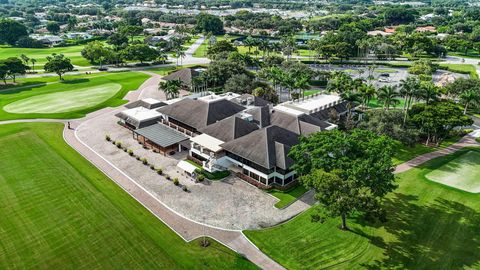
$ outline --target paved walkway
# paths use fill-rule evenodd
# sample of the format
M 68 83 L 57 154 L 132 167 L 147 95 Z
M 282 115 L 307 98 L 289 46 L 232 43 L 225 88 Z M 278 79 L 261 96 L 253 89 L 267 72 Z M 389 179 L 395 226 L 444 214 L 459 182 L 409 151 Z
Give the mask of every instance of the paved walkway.
M 89 114 L 83 118 L 70 120 L 62 119 L 31 119 L 0 121 L 0 124 L 6 124 L 24 122 L 65 122 L 70 121 L 73 129 L 69 129 L 65 127 L 63 136 L 67 143 L 84 157 L 87 159 L 139 202 L 186 241 L 191 241 L 205 235 L 218 241 L 238 253 L 242 255 L 255 264 L 263 269 L 286 269 L 279 264 L 260 251 L 253 243 L 251 243 L 241 231 L 226 230 L 207 226 L 184 217 L 177 214 L 160 201 L 148 191 L 138 184 L 131 178 L 98 154 L 91 148 L 79 139 L 76 134 L 75 129 L 84 122 L 88 120 L 120 109 L 118 108 L 105 108 Z M 144 91 L 152 91 L 152 89 L 158 87 L 158 83 L 161 79 L 160 75 L 148 72 L 144 72 L 152 76 L 142 84 L 138 90 L 129 92 L 124 99 L 131 101 L 139 99 Z
M 467 147 L 480 146 L 475 140 L 475 138 L 469 134 L 463 137 L 459 142 L 455 143 L 448 147 L 438 150 L 434 152 L 427 153 L 416 157 L 408 161 L 397 166 L 394 172 L 399 173 L 404 172 L 414 167 L 416 167 L 426 162 L 435 158 L 451 154 L 457 151 L 462 148 Z

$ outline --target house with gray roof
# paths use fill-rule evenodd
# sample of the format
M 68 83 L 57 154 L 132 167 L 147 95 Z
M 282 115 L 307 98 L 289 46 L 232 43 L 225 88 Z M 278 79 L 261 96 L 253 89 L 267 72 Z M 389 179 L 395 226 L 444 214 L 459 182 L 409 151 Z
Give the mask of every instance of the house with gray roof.
M 273 106 L 262 99 L 256 98 L 250 95 L 240 95 L 232 93 L 219 94 L 209 93 L 202 94 L 197 93 L 188 97 L 179 99 L 174 102 L 149 110 L 158 113 L 159 117 L 155 119 L 156 123 L 147 127 L 143 126 L 134 130 L 134 134 L 140 142 L 159 152 L 179 151 L 186 147 L 189 152 L 189 159 L 196 162 L 209 172 L 228 170 L 234 171 L 241 178 L 261 188 L 269 188 L 274 186 L 285 188 L 295 183 L 296 173 L 292 169 L 293 161 L 288 156 L 291 147 L 298 143 L 300 136 L 308 136 L 313 133 L 332 129 L 337 126 L 328 122 L 328 111 L 335 110 L 340 114 L 347 110 L 345 104 L 338 96 L 326 95 L 318 95 L 296 101 L 292 101 Z M 148 110 L 144 103 L 126 105 L 144 109 Z

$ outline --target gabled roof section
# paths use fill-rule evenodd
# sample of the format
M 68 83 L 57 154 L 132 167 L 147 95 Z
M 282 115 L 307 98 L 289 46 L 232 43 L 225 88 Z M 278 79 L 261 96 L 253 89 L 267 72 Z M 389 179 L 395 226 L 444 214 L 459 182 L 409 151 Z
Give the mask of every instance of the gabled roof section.
M 305 114 L 299 115 L 295 115 L 280 111 L 275 111 L 271 113 L 270 121 L 272 125 L 276 125 L 280 127 L 284 128 L 297 134 L 300 134 L 306 136 L 312 133 L 320 131 L 325 129 L 331 125 L 315 117 L 310 116 Z
M 342 102 L 333 106 L 314 113 L 311 115 L 314 116 L 314 117 L 324 121 L 328 121 L 329 120 L 331 111 L 334 110 L 338 113 L 336 114 L 342 114 L 346 112 L 347 112 L 347 102 Z
M 257 125 L 253 123 L 247 121 L 236 116 L 232 116 L 212 124 L 204 128 L 199 130 L 201 132 L 209 135 L 225 142 L 231 141 L 246 135 L 258 129 Z
M 192 81 L 192 79 L 198 76 L 199 72 L 194 69 L 190 68 L 185 68 L 174 72 L 164 77 L 163 76 L 163 80 L 179 80 L 185 85 L 191 85 Z
M 258 126 L 262 128 L 270 125 L 270 109 L 268 105 L 267 106 L 259 107 L 248 110 L 247 112 L 253 116 L 254 121 Z
M 164 107 L 157 109 L 157 111 L 198 130 L 216 122 L 243 111 L 246 108 L 227 100 L 223 99 L 213 102 L 205 102 L 200 100 L 196 100 L 185 98 L 184 99 Z
M 234 140 L 220 145 L 227 151 L 251 161 L 266 168 L 272 168 L 276 166 L 286 168 L 294 162 L 286 156 L 290 147 L 298 143 L 298 139 L 299 135 L 278 126 L 270 126 L 256 131 Z

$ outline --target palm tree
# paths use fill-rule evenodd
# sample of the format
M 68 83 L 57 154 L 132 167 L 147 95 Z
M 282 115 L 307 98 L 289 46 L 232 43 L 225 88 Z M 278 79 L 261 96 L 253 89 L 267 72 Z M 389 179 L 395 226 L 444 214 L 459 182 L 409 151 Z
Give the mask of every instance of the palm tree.
M 376 91 L 375 87 L 371 84 L 363 84 L 358 90 L 360 95 L 362 98 L 362 105 L 365 109 L 366 106 L 367 108 L 370 101 L 375 95 Z
M 305 90 L 308 89 L 309 89 L 310 83 L 309 85 L 310 77 L 308 74 L 302 74 L 299 76 L 295 76 L 295 81 L 294 85 L 295 89 L 300 89 L 302 94 L 302 97 L 304 100 L 305 96 Z
M 30 58 L 30 62 L 32 63 L 32 72 L 34 72 L 35 62 L 36 64 L 37 60 L 33 58 Z
M 181 81 L 179 80 L 171 80 L 167 81 L 163 81 L 159 83 L 159 90 L 160 90 L 164 92 L 167 100 L 171 98 L 173 98 L 177 97 L 180 91 L 181 85 Z
M 351 114 L 351 112 L 355 105 L 355 103 L 357 103 L 361 102 L 361 98 L 360 94 L 351 90 L 350 90 L 340 94 L 340 96 L 343 100 L 347 102 L 347 113 L 349 117 Z
M 405 126 L 407 116 L 413 99 L 414 97 L 418 97 L 420 90 L 420 82 L 417 77 L 410 76 L 405 79 L 402 79 L 400 85 L 401 89 L 399 94 L 403 95 L 405 101 L 403 111 L 404 109 L 404 116 L 403 123 Z
M 256 41 L 250 34 L 243 42 L 248 49 L 248 53 L 250 54 L 251 52 L 252 46 L 253 48 L 256 44 Z
M 431 82 L 422 82 L 421 85 L 421 96 L 427 105 L 429 105 L 430 102 L 433 101 L 437 100 L 439 95 L 439 88 L 436 86 Z
M 396 86 L 381 86 L 383 87 L 379 88 L 377 94 L 378 100 L 383 102 L 385 110 L 389 110 L 390 106 L 398 104 L 400 101 L 396 99 L 399 95 L 398 90 L 397 92 Z
M 476 87 L 478 88 L 471 89 L 464 92 L 460 95 L 460 100 L 464 105 L 464 113 L 465 115 L 470 104 L 471 105 L 476 105 L 480 104 L 480 88 Z
M 296 49 L 296 45 L 295 40 L 293 37 L 283 37 L 281 43 L 282 49 L 282 53 L 287 56 L 288 61 L 289 60 L 291 56 Z

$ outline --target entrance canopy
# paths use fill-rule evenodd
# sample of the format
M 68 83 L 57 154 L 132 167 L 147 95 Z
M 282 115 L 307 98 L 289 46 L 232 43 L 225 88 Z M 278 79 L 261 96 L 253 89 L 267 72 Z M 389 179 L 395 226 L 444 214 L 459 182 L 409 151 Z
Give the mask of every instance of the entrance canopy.
M 176 165 L 180 168 L 190 174 L 194 173 L 197 168 L 196 166 L 190 163 L 183 160 Z

